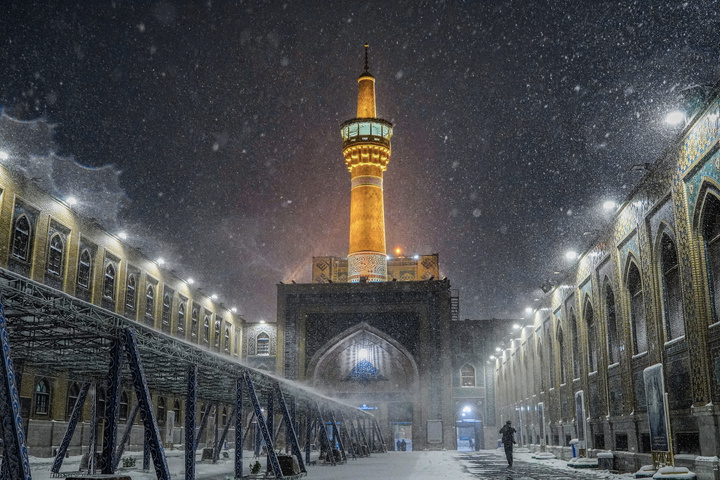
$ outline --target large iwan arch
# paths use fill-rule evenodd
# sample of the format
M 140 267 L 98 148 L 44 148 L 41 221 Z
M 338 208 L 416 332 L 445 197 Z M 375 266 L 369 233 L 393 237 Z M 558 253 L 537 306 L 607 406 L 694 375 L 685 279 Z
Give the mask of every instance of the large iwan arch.
M 419 377 L 417 365 L 411 353 L 397 341 L 383 332 L 363 322 L 356 325 L 342 332 L 328 341 L 311 359 L 307 367 L 306 377 L 312 385 L 324 391 L 342 395 L 355 396 L 371 395 L 375 397 L 379 394 L 398 392 L 410 395 L 419 389 Z

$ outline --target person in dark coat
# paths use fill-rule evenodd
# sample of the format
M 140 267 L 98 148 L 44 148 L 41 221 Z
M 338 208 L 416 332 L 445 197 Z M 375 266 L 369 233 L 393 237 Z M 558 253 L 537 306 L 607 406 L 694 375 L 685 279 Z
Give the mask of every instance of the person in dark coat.
M 513 446 L 516 442 L 514 438 L 516 431 L 511 425 L 511 421 L 509 419 L 504 426 L 500 429 L 499 433 L 502 434 L 502 441 L 508 463 L 508 468 L 511 468 L 513 464 Z

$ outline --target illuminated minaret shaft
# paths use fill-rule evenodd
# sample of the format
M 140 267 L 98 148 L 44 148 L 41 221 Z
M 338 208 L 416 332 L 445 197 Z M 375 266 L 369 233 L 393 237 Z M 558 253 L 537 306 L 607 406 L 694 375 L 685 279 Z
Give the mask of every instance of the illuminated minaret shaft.
M 387 167 L 391 152 L 390 139 L 393 133 L 392 124 L 376 117 L 375 93 L 375 78 L 368 72 L 368 45 L 365 44 L 365 69 L 358 79 L 358 94 L 357 117 L 342 123 L 341 134 L 343 138 L 343 153 L 346 164 L 351 175 L 351 201 L 348 270 L 348 282 L 368 281 L 378 282 L 387 280 L 387 270 L 383 192 L 383 173 Z

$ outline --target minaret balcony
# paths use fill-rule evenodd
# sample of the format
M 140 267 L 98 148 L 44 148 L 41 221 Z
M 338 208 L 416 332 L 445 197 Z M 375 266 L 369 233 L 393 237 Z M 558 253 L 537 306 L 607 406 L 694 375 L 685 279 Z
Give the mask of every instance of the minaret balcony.
M 390 139 L 393 134 L 393 127 L 391 123 L 385 120 L 376 118 L 356 118 L 344 122 L 341 126 L 341 135 L 344 141 L 343 148 L 360 143 L 370 143 L 390 147 Z

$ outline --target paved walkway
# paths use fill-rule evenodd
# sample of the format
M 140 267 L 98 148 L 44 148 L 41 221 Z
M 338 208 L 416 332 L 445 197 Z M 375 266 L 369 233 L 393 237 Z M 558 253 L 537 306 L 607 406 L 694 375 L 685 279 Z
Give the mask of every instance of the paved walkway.
M 467 471 L 477 479 L 488 480 L 565 480 L 588 479 L 613 479 L 632 478 L 631 474 L 623 475 L 611 474 L 607 471 L 589 470 L 578 470 L 567 467 L 566 462 L 552 461 L 543 461 L 531 459 L 530 454 L 515 454 L 513 469 L 508 469 L 504 452 L 487 450 L 478 452 L 466 453 L 458 452 L 457 456 L 460 463 L 464 465 Z
M 463 480 L 559 480 L 600 479 L 629 480 L 631 476 L 612 475 L 605 471 L 570 470 L 563 461 L 540 461 L 531 459 L 530 454 L 516 454 L 514 469 L 508 470 L 503 451 L 492 450 L 466 453 L 452 450 L 436 451 L 390 452 L 386 454 L 373 454 L 369 457 L 350 460 L 345 464 L 336 466 L 324 465 L 308 465 L 307 480 Z M 215 464 L 197 463 L 196 478 L 200 480 L 225 480 L 233 477 L 232 451 L 228 457 Z M 167 459 L 173 480 L 181 480 L 184 476 L 184 459 L 182 450 L 167 450 Z M 51 480 L 50 467 L 52 459 L 30 458 L 34 480 Z M 133 480 L 155 480 L 154 472 L 144 472 L 138 468 L 117 472 L 130 475 Z M 66 472 L 78 469 L 80 457 L 70 457 L 64 464 L 62 471 Z M 245 457 L 246 474 L 253 460 L 251 452 L 247 451 Z M 139 452 L 128 452 L 125 457 L 136 457 L 139 464 L 143 455 Z M 260 462 L 264 465 L 264 457 Z

